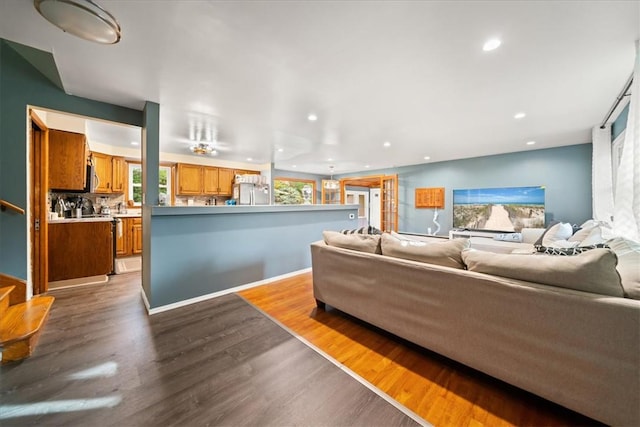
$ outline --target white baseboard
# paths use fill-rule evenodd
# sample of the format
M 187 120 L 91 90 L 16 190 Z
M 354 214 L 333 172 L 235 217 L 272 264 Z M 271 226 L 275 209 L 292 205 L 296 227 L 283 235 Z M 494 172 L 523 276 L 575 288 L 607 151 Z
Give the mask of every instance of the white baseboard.
M 149 315 L 153 315 L 159 313 L 171 310 L 203 301 L 236 292 L 259 286 L 291 277 L 310 272 L 312 268 L 307 268 L 273 277 L 250 283 L 204 295 L 154 308 L 150 308 L 149 302 L 143 288 L 141 288 L 141 294 Z

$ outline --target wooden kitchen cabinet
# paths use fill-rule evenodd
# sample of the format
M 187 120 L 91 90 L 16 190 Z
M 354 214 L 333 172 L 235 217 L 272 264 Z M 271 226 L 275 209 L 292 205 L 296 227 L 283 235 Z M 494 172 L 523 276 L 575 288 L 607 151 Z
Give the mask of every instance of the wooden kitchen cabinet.
M 112 160 L 112 193 L 124 193 L 127 184 L 128 178 L 128 170 L 126 162 L 124 158 L 122 157 L 113 156 L 111 160 Z
M 203 166 L 180 163 L 177 164 L 177 188 L 176 195 L 199 195 L 203 194 Z
M 219 168 L 215 167 L 203 167 L 203 183 L 202 194 L 217 194 L 219 191 Z
M 177 169 L 177 182 L 176 195 L 231 195 L 234 176 L 234 170 L 225 168 L 179 163 Z
M 52 223 L 48 224 L 48 275 L 49 281 L 55 281 L 110 274 L 113 268 L 113 244 L 112 221 L 92 222 L 74 222 Z
M 125 188 L 126 178 L 126 163 L 123 157 L 111 156 L 106 154 L 95 152 L 91 152 L 96 174 L 98 177 L 98 184 L 95 189 L 95 193 L 123 193 Z
M 235 175 L 234 171 L 230 169 L 219 168 L 218 183 L 219 188 L 218 189 L 218 195 L 225 195 L 232 196 L 232 191 L 233 183 Z
M 82 134 L 51 129 L 49 131 L 49 151 L 48 158 L 49 168 L 48 185 L 50 189 L 59 190 L 84 190 L 86 181 L 87 150 L 86 137 Z
M 142 218 L 130 218 L 131 224 L 131 250 L 132 254 L 142 254 Z
M 116 257 L 122 257 L 140 254 L 142 253 L 142 219 L 139 217 L 131 217 L 129 218 L 119 218 L 122 222 L 122 234 L 116 233 L 117 238 L 116 243 Z

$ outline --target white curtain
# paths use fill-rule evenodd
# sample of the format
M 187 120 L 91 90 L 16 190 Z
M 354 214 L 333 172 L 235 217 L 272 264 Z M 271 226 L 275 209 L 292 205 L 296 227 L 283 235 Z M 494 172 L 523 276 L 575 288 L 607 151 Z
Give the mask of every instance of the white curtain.
M 592 156 L 592 202 L 593 218 L 612 227 L 612 219 L 614 211 L 614 205 L 612 171 L 611 126 L 607 125 L 602 129 L 598 126 L 594 127 L 592 131 L 592 148 L 593 152 Z
M 636 44 L 636 56 L 633 81 L 631 89 L 629 112 L 622 155 L 618 169 L 614 202 L 614 217 L 613 228 L 616 235 L 627 237 L 636 241 L 640 241 L 640 104 L 640 39 Z

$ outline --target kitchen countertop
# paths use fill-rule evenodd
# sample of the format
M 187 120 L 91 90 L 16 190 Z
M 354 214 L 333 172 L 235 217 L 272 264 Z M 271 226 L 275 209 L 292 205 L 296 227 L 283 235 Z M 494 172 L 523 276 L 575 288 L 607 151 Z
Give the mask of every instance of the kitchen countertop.
M 114 218 L 106 216 L 102 217 L 94 217 L 72 218 L 63 218 L 49 219 L 49 224 L 66 223 L 89 222 L 110 222 Z
M 118 218 L 124 218 L 141 217 L 141 213 L 139 211 L 137 212 L 118 213 L 114 213 L 110 215 L 113 217 Z

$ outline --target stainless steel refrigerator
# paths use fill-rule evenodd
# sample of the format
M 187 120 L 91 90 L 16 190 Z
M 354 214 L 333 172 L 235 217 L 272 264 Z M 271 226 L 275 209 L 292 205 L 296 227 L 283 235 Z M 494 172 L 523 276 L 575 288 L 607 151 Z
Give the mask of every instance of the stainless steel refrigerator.
M 233 185 L 233 199 L 235 200 L 237 205 L 266 205 L 270 204 L 270 192 L 269 185 L 265 185 L 248 183 L 239 183 Z

